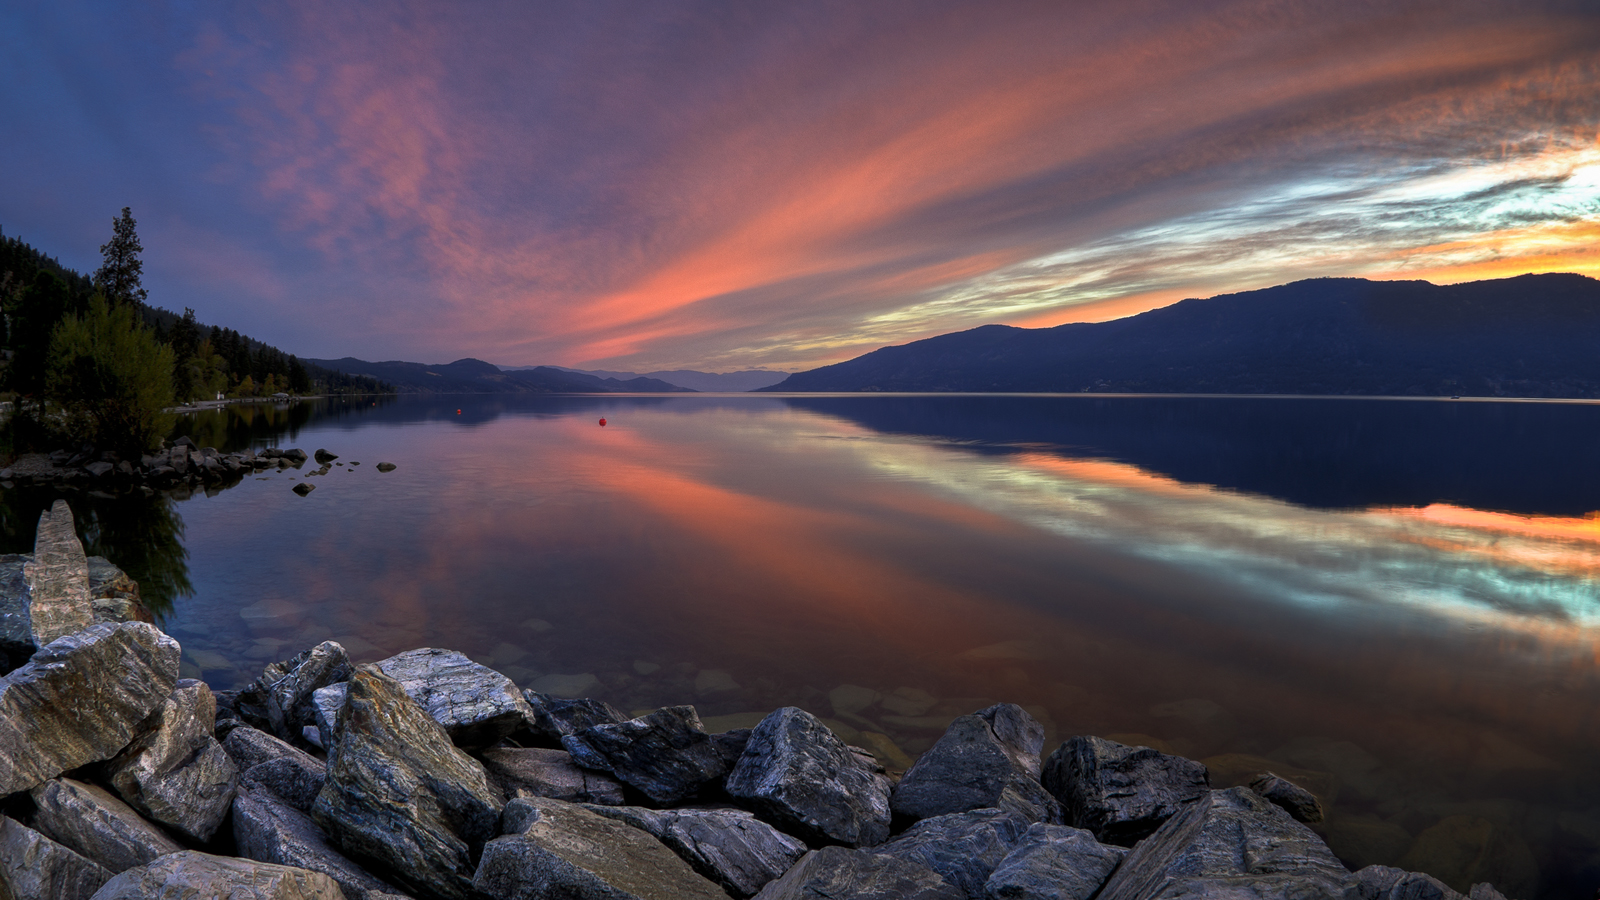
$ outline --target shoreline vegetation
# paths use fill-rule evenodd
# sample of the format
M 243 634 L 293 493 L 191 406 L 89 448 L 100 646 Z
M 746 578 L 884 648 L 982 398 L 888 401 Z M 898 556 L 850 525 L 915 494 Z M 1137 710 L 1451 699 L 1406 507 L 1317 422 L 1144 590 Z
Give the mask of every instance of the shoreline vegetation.
M 526 897 L 797 900 L 819 896 L 925 900 L 1148 900 L 1237 896 L 1457 900 L 1505 900 L 1490 884 L 1449 886 L 1428 875 L 1380 865 L 1350 871 L 1316 833 L 1325 797 L 1266 770 L 1220 785 L 1203 763 L 1153 749 L 1080 734 L 1045 754 L 1044 729 L 1023 708 L 1005 701 L 958 717 L 917 760 L 847 744 L 819 718 L 795 706 L 774 710 L 753 727 L 709 733 L 692 705 L 625 714 L 602 701 L 519 689 L 507 676 L 451 650 L 424 647 L 360 666 L 333 640 L 267 666 L 243 691 L 219 691 L 180 674 L 181 646 L 154 624 L 133 582 L 108 560 L 86 557 L 65 501 L 40 517 L 33 554 L 0 557 L 0 622 L 7 652 L 0 694 L 0 881 L 16 896 L 119 900 L 179 889 L 199 896 L 227 896 L 247 887 L 258 897 L 370 900 L 521 900 Z

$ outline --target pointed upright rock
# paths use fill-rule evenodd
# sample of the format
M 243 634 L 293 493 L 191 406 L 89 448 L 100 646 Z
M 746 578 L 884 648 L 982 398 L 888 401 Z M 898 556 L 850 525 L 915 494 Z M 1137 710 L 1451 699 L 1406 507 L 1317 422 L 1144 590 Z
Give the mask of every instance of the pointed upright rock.
M 1040 758 L 1045 730 L 1021 707 L 1005 702 L 955 720 L 936 744 L 919 758 L 893 790 L 892 805 L 895 815 L 914 820 L 984 808 L 997 808 L 1018 814 L 1030 822 L 1061 823 L 1061 806 L 1040 783 Z
M 30 590 L 30 613 L 34 645 L 42 647 L 57 638 L 83 630 L 94 623 L 93 608 L 90 598 L 88 562 L 82 545 L 75 532 L 73 515 L 65 500 L 57 500 L 38 522 L 33 560 L 24 567 Z

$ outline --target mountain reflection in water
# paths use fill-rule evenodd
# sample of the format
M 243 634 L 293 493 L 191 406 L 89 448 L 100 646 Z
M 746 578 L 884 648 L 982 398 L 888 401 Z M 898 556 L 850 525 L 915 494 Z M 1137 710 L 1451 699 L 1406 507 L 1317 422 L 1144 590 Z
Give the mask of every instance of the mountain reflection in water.
M 952 717 L 1002 699 L 1026 705 L 1056 742 L 1078 732 L 1161 746 L 1206 761 L 1219 785 L 1270 769 L 1316 788 L 1331 807 L 1325 834 L 1348 864 L 1389 863 L 1429 871 L 1461 887 L 1487 879 L 1523 899 L 1589 892 L 1600 879 L 1600 799 L 1596 593 L 1600 492 L 1590 461 L 1600 441 L 1597 405 L 1173 398 L 685 397 L 454 397 L 326 407 L 296 426 L 298 447 L 329 447 L 342 458 L 307 499 L 290 493 L 294 469 L 179 504 L 194 590 L 168 616 L 190 673 L 227 688 L 255 676 L 263 665 L 333 636 L 364 661 L 420 645 L 459 648 L 527 685 L 600 697 L 628 710 L 692 701 L 714 728 L 738 727 L 783 704 L 824 714 L 846 738 L 900 761 L 929 747 Z

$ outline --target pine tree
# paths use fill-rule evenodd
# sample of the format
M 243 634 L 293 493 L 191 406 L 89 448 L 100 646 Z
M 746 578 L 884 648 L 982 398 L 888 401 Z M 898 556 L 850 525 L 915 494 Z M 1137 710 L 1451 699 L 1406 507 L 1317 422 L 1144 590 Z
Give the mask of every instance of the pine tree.
M 191 365 L 200 344 L 199 330 L 193 308 L 186 308 L 183 316 L 173 325 L 168 340 L 174 356 L 174 392 L 177 399 L 183 401 L 194 399 L 200 388 L 193 378 Z
M 136 224 L 129 207 L 124 207 L 119 218 L 113 220 L 113 238 L 101 247 L 103 265 L 94 273 L 93 284 L 113 305 L 127 304 L 136 305 L 144 303 L 148 295 L 141 285 L 142 261 L 139 256 L 143 249 L 136 233 Z

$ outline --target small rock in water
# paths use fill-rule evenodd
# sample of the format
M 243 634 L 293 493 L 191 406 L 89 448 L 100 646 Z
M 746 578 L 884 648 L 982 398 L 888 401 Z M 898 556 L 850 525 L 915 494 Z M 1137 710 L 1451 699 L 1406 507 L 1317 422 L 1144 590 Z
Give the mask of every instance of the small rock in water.
M 303 497 L 309 494 L 315 489 L 315 485 L 308 482 L 299 482 L 292 489 L 295 493 Z
M 389 462 L 379 462 L 376 467 L 379 472 L 389 472 L 393 471 L 398 467 L 394 464 Z
M 319 447 L 313 454 L 315 460 L 319 463 L 325 465 L 332 462 L 339 456 Z

